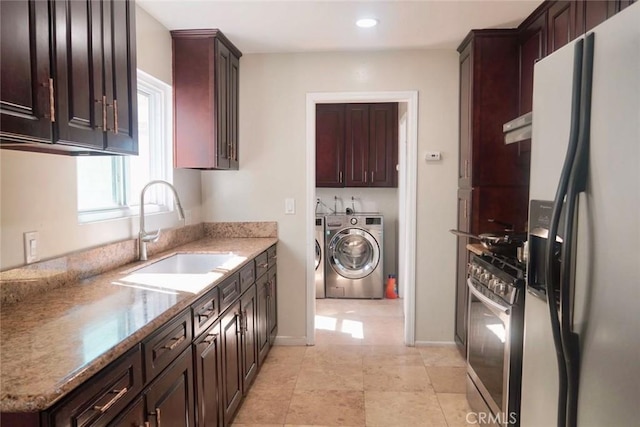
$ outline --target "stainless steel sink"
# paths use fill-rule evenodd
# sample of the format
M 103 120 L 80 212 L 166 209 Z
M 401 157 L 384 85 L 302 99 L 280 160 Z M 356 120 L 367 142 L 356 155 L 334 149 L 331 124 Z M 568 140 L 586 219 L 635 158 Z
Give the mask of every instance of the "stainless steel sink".
M 226 263 L 237 260 L 238 256 L 233 254 L 184 253 L 180 253 L 161 260 L 135 271 L 136 274 L 204 274 L 212 271 L 220 267 L 224 268 Z M 228 267 L 232 268 L 237 264 L 234 262 Z

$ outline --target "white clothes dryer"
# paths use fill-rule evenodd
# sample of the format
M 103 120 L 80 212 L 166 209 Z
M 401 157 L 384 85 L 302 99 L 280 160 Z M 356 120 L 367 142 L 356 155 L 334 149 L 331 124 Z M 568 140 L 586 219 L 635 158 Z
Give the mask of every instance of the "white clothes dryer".
M 325 298 L 325 258 L 324 254 L 325 250 L 325 216 L 316 215 L 315 222 L 315 284 L 316 298 L 319 299 Z
M 383 280 L 383 217 L 378 214 L 355 214 L 353 215 L 331 215 L 325 217 L 326 241 L 326 250 L 325 254 L 326 264 L 325 273 L 326 287 L 326 298 L 382 298 L 384 285 Z

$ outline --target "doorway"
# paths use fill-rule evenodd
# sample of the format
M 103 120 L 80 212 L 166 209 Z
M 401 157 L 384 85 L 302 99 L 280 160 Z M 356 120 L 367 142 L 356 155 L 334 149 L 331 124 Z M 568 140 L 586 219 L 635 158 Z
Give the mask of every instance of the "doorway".
M 403 296 L 404 328 L 404 345 L 413 346 L 415 341 L 415 273 L 416 231 L 416 208 L 417 190 L 416 186 L 417 168 L 417 137 L 418 95 L 417 91 L 407 91 L 403 92 L 340 92 L 308 93 L 306 101 L 306 147 L 307 151 L 306 200 L 308 211 L 306 238 L 307 244 L 306 308 L 307 315 L 306 336 L 308 345 L 315 345 L 316 300 L 315 295 L 315 242 L 314 217 L 316 197 L 315 174 L 315 118 L 316 104 L 329 103 L 372 102 L 396 102 L 406 104 L 406 114 L 399 116 L 399 130 L 405 129 L 405 135 L 399 134 L 399 144 L 398 162 L 399 166 L 398 185 L 398 272 L 402 279 L 400 292 Z

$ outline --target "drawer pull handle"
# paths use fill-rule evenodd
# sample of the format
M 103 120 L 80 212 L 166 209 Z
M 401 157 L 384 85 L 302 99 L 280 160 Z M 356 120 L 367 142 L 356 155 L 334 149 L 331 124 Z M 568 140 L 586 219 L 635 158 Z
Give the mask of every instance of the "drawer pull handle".
M 277 254 L 275 254 L 270 258 L 273 259 L 275 259 L 273 260 L 277 259 Z
M 262 263 L 258 265 L 258 267 L 263 268 L 268 268 L 269 266 L 269 264 L 267 263 Z
M 214 309 L 210 309 L 206 311 L 197 315 L 200 317 L 208 318 L 214 313 Z
M 94 406 L 94 410 L 98 411 L 102 413 L 106 412 L 109 408 L 113 406 L 118 400 L 124 396 L 124 395 L 128 390 L 126 387 L 121 390 L 114 390 L 110 393 L 117 393 L 111 400 L 104 405 L 102 406 Z
M 54 81 L 51 77 L 49 80 L 49 91 L 50 113 L 50 120 L 52 123 L 55 122 L 55 100 L 54 85 Z
M 208 344 L 209 344 L 216 340 L 218 335 L 219 334 L 213 333 L 209 334 L 203 341 L 204 342 Z
M 175 337 L 170 340 L 175 341 L 174 343 L 168 346 L 164 346 L 162 347 L 169 350 L 173 350 L 181 343 L 186 339 L 185 336 L 180 336 L 182 337 L 176 338 Z

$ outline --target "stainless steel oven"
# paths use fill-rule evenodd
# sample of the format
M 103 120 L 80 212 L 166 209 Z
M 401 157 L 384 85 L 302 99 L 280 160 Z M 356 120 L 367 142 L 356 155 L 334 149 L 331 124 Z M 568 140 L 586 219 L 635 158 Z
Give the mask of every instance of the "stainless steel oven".
M 480 425 L 495 426 L 519 425 L 520 390 L 523 328 L 523 301 L 524 269 L 514 259 L 492 256 L 478 256 L 472 255 L 467 282 L 469 290 L 468 314 L 467 369 L 467 397 L 472 408 L 474 420 L 466 420 Z

